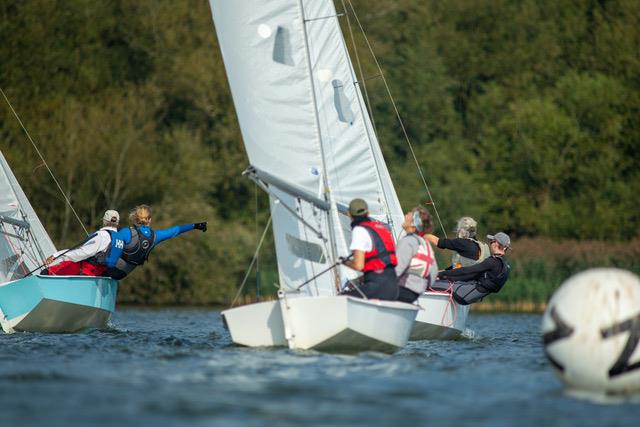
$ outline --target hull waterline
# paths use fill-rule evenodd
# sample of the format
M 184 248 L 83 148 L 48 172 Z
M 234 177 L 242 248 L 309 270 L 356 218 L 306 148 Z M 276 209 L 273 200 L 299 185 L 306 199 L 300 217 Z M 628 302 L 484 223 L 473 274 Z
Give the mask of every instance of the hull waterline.
M 457 303 L 448 294 L 437 292 L 426 292 L 419 297 L 418 304 L 423 308 L 418 313 L 410 335 L 410 340 L 449 339 L 458 337 L 464 330 L 469 310 L 469 305 L 464 306 Z
M 118 282 L 110 278 L 82 276 L 32 276 L 0 285 L 0 313 L 2 328 L 6 332 L 22 331 L 26 332 L 71 333 L 91 329 L 105 328 L 112 314 L 115 310 Z
M 347 353 L 355 353 L 365 351 L 395 352 L 406 345 L 415 318 L 419 308 L 413 305 L 394 301 L 372 300 L 341 296 L 288 298 L 284 296 L 280 300 L 289 348 L 306 350 L 310 349 L 328 352 Z

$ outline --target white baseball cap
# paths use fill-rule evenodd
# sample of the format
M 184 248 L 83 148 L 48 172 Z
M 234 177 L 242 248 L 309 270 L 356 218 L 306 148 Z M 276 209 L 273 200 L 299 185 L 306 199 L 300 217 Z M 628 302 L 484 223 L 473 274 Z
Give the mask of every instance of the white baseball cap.
M 119 213 L 115 210 L 107 210 L 104 215 L 103 218 L 104 221 L 109 222 L 115 223 L 119 223 L 119 218 L 120 220 Z

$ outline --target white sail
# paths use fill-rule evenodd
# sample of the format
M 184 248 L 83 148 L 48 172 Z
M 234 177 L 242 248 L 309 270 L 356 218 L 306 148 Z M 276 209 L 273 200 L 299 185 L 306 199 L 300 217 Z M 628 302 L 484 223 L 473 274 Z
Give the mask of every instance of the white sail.
M 218 41 L 221 49 L 244 142 L 251 165 L 271 179 L 264 181 L 272 189 L 284 190 L 278 196 L 290 209 L 274 209 L 274 198 L 272 193 L 272 209 L 276 247 L 281 282 L 296 286 L 327 266 L 338 256 L 347 255 L 345 242 L 350 236 L 349 219 L 344 215 L 331 215 L 331 202 L 343 209 L 354 198 L 363 198 L 368 202 L 371 216 L 391 225 L 394 235 L 400 235 L 403 214 L 372 128 L 344 41 L 334 3 L 329 0 L 210 0 Z M 308 239 L 310 229 L 299 216 L 314 217 L 316 228 L 324 230 L 322 249 L 325 262 L 305 261 L 292 262 L 297 257 L 290 243 L 296 239 L 298 249 L 306 244 L 313 248 L 318 241 Z M 332 292 L 336 281 L 327 275 L 319 293 Z M 287 242 L 279 234 L 286 231 L 290 237 Z M 318 201 L 326 205 L 318 212 Z
M 333 195 L 337 203 L 346 204 L 354 198 L 364 198 L 369 205 L 371 216 L 391 225 L 395 236 L 400 235 L 402 219 L 402 211 L 368 115 L 357 78 L 352 66 L 340 27 L 339 19 L 332 0 L 320 1 L 307 0 L 302 2 L 312 66 L 312 73 L 319 113 L 323 148 L 325 153 L 327 174 Z
M 56 251 L 55 247 L 11 170 L 4 156 L 0 153 L 0 281 L 4 282 L 22 277 L 27 273 L 42 264 L 45 258 Z

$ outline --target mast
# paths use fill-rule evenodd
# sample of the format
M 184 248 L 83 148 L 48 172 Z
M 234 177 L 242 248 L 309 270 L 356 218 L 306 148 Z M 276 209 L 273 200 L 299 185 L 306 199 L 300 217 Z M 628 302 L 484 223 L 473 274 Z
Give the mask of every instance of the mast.
M 307 31 L 307 23 L 305 18 L 305 14 L 303 0 L 298 1 L 301 16 L 307 71 L 310 80 L 311 88 L 311 94 L 313 102 L 313 109 L 317 135 L 320 148 L 322 167 L 322 180 L 324 188 L 325 200 L 332 201 L 328 194 L 331 190 L 327 176 L 327 164 L 325 152 L 322 142 L 322 137 L 314 78 L 312 68 Z M 335 224 L 330 210 L 327 215 L 330 240 L 331 255 L 334 263 L 338 259 L 336 243 L 336 239 L 334 227 L 340 224 Z M 340 278 L 338 268 L 331 271 L 334 276 L 334 281 L 338 290 L 340 283 Z

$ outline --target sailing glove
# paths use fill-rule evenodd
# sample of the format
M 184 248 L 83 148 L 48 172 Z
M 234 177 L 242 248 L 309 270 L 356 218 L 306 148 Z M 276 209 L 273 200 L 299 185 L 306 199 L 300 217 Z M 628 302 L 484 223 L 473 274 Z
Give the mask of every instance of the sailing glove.
M 207 230 L 207 222 L 201 222 L 199 223 L 194 223 L 193 225 L 194 229 L 202 230 L 204 232 L 208 231 Z

